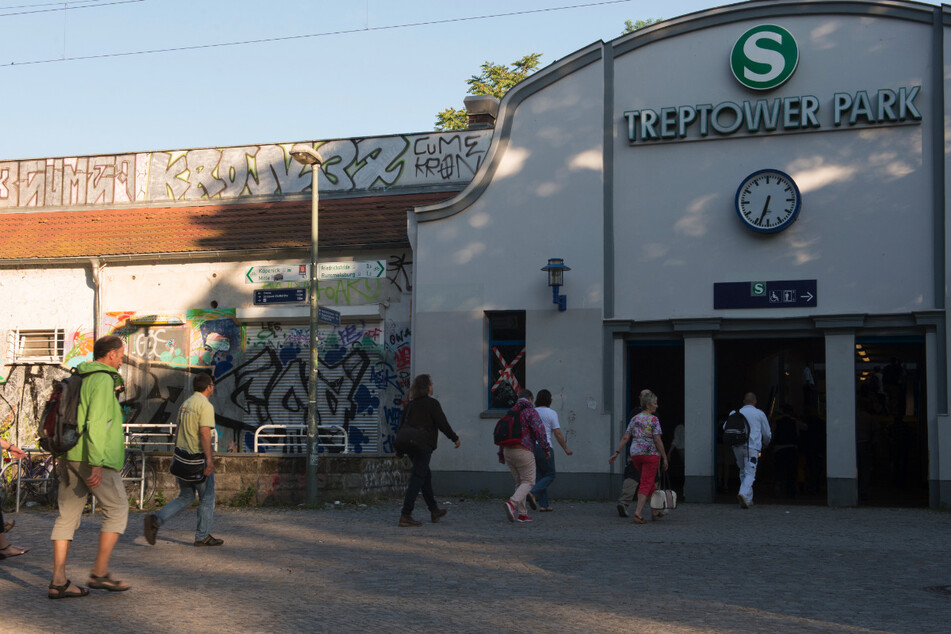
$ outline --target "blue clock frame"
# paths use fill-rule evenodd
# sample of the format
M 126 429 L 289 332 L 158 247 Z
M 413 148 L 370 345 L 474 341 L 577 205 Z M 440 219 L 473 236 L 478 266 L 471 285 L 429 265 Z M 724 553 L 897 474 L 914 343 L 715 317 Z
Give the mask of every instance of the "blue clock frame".
M 737 189 L 734 199 L 734 209 L 743 225 L 758 233 L 767 234 L 777 233 L 791 226 L 797 220 L 802 204 L 802 195 L 794 179 L 783 171 L 772 168 L 766 168 L 754 172 L 743 179 Z M 795 192 L 795 206 L 789 217 L 784 221 L 776 226 L 768 227 L 759 226 L 752 223 L 742 213 L 740 202 L 740 198 L 744 188 L 754 179 L 764 174 L 776 176 L 788 182 Z

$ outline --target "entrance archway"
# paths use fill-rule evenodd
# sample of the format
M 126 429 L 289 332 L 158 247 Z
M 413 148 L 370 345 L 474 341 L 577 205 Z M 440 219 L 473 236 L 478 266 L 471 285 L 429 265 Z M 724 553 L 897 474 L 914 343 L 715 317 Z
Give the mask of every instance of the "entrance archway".
M 761 454 L 754 490 L 756 503 L 791 503 L 824 504 L 826 500 L 825 350 L 823 338 L 779 338 L 720 340 L 715 343 L 717 437 L 716 460 L 717 501 L 735 503 L 739 484 L 738 473 L 732 448 L 723 444 L 720 427 L 732 410 L 740 408 L 745 393 L 756 393 L 759 408 L 766 413 L 773 431 L 773 441 Z

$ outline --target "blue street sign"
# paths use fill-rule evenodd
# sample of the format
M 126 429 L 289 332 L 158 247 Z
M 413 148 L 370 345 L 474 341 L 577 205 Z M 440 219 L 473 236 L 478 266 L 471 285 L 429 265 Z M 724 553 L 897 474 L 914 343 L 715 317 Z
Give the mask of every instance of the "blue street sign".
M 714 309 L 771 308 L 800 308 L 817 306 L 817 280 L 788 280 L 786 281 L 765 281 L 714 283 Z
M 340 312 L 322 306 L 318 306 L 318 320 L 321 322 L 339 326 L 340 324 Z
M 289 288 L 287 289 L 266 289 L 253 291 L 253 305 L 264 305 L 288 303 L 299 303 L 307 301 L 307 288 Z

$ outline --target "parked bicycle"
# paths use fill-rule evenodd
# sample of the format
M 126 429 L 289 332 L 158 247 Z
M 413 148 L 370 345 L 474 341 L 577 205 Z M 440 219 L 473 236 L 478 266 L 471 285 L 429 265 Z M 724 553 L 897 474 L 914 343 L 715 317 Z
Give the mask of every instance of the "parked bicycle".
M 124 463 L 120 473 L 125 485 L 127 496 L 131 504 L 139 500 L 141 492 L 141 503 L 138 508 L 143 507 L 154 495 L 156 483 L 156 471 L 154 465 L 150 464 L 141 450 L 136 448 L 126 448 Z
M 58 487 L 58 480 L 53 455 L 42 454 L 35 450 L 23 449 L 28 453 L 25 459 L 9 461 L 0 471 L 0 487 L 2 487 L 2 507 L 5 512 L 13 511 L 32 502 L 49 506 L 56 506 Z

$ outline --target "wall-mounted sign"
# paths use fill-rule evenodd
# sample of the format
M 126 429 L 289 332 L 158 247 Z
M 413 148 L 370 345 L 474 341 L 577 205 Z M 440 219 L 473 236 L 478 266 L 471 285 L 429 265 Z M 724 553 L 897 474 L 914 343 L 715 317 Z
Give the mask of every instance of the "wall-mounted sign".
M 775 134 L 827 127 L 915 124 L 923 118 L 915 103 L 921 89 L 920 84 L 900 87 L 834 93 L 823 98 L 812 95 L 780 96 L 770 99 L 716 102 L 704 98 L 702 103 L 675 105 L 624 111 L 629 144 L 745 134 Z M 746 88 L 759 91 L 771 90 L 783 84 L 796 70 L 799 59 L 799 47 L 790 32 L 776 25 L 760 25 L 747 30 L 731 48 L 729 63 L 734 76 Z
M 246 274 L 246 283 L 259 284 L 275 282 L 294 282 L 305 281 L 309 279 L 309 264 L 295 264 L 293 265 L 276 265 L 254 266 L 249 269 Z
M 763 281 L 714 283 L 714 309 L 775 308 L 801 308 L 817 306 L 817 280 L 787 280 L 785 281 Z
M 341 317 L 340 312 L 323 306 L 318 306 L 318 320 L 321 322 L 334 325 L 339 326 Z
M 253 305 L 265 305 L 295 303 L 307 302 L 307 289 L 303 288 L 290 288 L 288 289 L 262 289 L 253 291 Z
M 799 59 L 799 51 L 795 38 L 784 28 L 774 25 L 760 25 L 750 29 L 740 36 L 733 47 L 730 58 L 731 69 L 735 78 L 745 87 L 755 90 L 770 90 L 779 86 L 791 77 L 797 67 Z
M 318 279 L 322 280 L 335 279 L 379 278 L 384 276 L 386 269 L 385 260 L 375 260 L 373 261 L 334 262 L 320 263 L 318 270 Z

